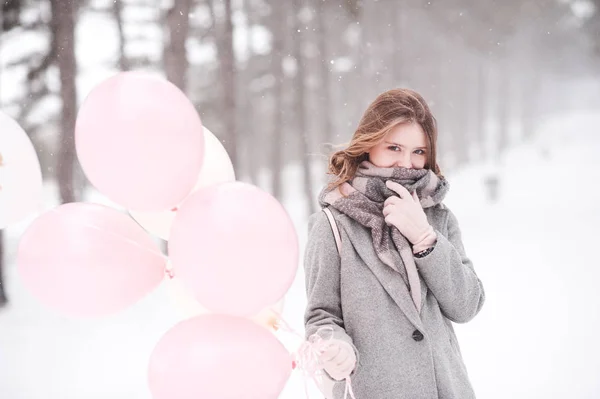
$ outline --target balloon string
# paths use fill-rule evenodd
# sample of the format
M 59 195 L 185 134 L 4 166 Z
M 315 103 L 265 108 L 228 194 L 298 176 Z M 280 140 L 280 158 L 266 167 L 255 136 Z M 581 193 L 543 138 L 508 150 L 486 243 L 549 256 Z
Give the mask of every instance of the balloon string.
M 347 398 L 349 394 L 352 399 L 356 399 L 356 398 L 352 389 L 351 382 L 351 377 L 349 376 L 345 378 L 346 382 L 345 387 L 344 399 L 348 399 Z
M 143 250 L 144 251 L 160 257 L 167 262 L 168 257 L 160 251 L 153 250 L 141 245 L 136 241 L 109 230 L 100 227 L 96 225 L 87 223 L 84 223 L 79 225 L 90 228 L 91 228 L 108 234 L 122 241 L 126 242 L 135 246 Z M 52 209 L 51 212 L 58 212 L 58 209 Z
M 318 380 L 323 378 L 323 365 L 319 358 L 326 349 L 333 338 L 333 328 L 329 326 L 324 326 L 320 328 L 306 340 L 289 325 L 286 321 L 282 319 L 279 312 L 273 311 L 277 316 L 276 328 L 281 329 L 298 337 L 303 341 L 297 351 L 292 354 L 296 367 L 303 373 L 303 377 L 306 398 L 309 399 L 308 384 L 308 379 L 312 379 L 319 387 L 320 384 Z M 356 399 L 351 386 L 351 379 L 349 376 L 345 378 L 345 388 L 344 399 L 347 399 L 349 394 L 351 399 Z

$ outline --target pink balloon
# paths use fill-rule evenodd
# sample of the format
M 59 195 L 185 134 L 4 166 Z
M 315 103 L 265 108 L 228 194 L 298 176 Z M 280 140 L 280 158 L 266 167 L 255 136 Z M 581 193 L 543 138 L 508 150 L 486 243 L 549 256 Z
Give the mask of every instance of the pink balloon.
M 26 132 L 22 129 L 16 121 L 0 111 L 0 230 L 22 220 L 38 211 L 43 202 L 42 187 L 42 175 L 40 165 L 36 151 Z
M 159 342 L 152 354 L 149 367 L 149 385 L 154 399 L 234 399 L 245 398 L 276 399 L 283 389 L 292 371 L 292 361 L 290 355 L 274 335 L 264 328 L 247 319 L 224 315 L 202 315 L 181 322 L 166 333 Z
M 139 72 L 123 72 L 106 80 L 94 88 L 86 99 L 78 113 L 75 136 L 77 155 L 87 177 L 98 190 L 112 200 L 128 209 L 143 211 L 158 211 L 170 209 L 179 204 L 192 190 L 202 167 L 204 144 L 202 124 L 195 108 L 183 93 L 167 80 Z
M 43 303 L 69 316 L 102 316 L 119 311 L 135 303 L 158 286 L 163 279 L 166 261 L 155 242 L 130 217 L 111 208 L 100 205 L 87 203 L 71 203 L 60 206 L 41 215 L 31 224 L 20 240 L 17 258 L 18 270 L 26 288 Z
M 210 186 L 193 194 L 184 201 L 178 212 L 172 227 L 169 243 L 169 254 L 175 275 L 180 278 L 202 305 L 213 312 L 245 316 L 251 316 L 282 298 L 292 284 L 298 265 L 298 239 L 291 220 L 283 207 L 274 197 L 254 186 L 239 182 L 229 182 Z

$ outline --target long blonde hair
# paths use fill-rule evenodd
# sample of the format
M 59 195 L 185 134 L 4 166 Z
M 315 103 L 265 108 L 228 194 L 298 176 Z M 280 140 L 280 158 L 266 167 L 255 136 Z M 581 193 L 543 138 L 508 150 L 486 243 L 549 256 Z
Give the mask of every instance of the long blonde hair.
M 328 174 L 335 176 L 329 186 L 334 189 L 353 178 L 361 162 L 368 159 L 368 151 L 383 140 L 387 133 L 400 124 L 417 122 L 425 132 L 427 144 L 427 157 L 425 168 L 430 169 L 438 175 L 442 175 L 436 159 L 437 135 L 437 123 L 427 104 L 420 94 L 410 89 L 393 89 L 380 94 L 367 108 L 350 142 L 346 148 L 333 153 L 329 159 Z

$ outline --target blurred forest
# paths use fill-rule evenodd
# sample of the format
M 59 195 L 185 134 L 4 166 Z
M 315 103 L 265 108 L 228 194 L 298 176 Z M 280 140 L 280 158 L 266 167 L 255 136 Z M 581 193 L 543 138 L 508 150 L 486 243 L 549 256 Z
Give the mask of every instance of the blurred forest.
M 440 164 L 444 173 L 474 161 L 501 162 L 504 150 L 533 135 L 543 116 L 585 107 L 597 99 L 600 58 L 600 0 L 244 0 L 2 0 L 0 23 L 0 108 L 19 121 L 32 138 L 40 156 L 45 179 L 57 181 L 61 203 L 79 200 L 87 183 L 77 164 L 73 138 L 77 109 L 93 86 L 120 70 L 149 70 L 161 73 L 192 99 L 205 125 L 222 140 L 234 164 L 239 179 L 256 184 L 281 199 L 284 186 L 282 171 L 293 165 L 303 170 L 301 183 L 309 212 L 315 209 L 315 191 L 324 181 L 327 156 L 333 146 L 348 141 L 367 104 L 380 92 L 395 87 L 408 87 L 421 92 L 430 104 L 439 123 Z

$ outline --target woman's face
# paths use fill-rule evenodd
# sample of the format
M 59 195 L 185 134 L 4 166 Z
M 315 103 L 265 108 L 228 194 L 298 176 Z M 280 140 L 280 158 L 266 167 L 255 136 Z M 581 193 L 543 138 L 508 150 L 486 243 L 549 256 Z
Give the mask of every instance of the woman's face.
M 418 123 L 412 122 L 398 125 L 389 132 L 380 143 L 373 147 L 369 152 L 369 161 L 378 167 L 384 168 L 401 167 L 415 169 L 424 169 L 427 158 L 427 146 L 426 135 L 421 127 Z

